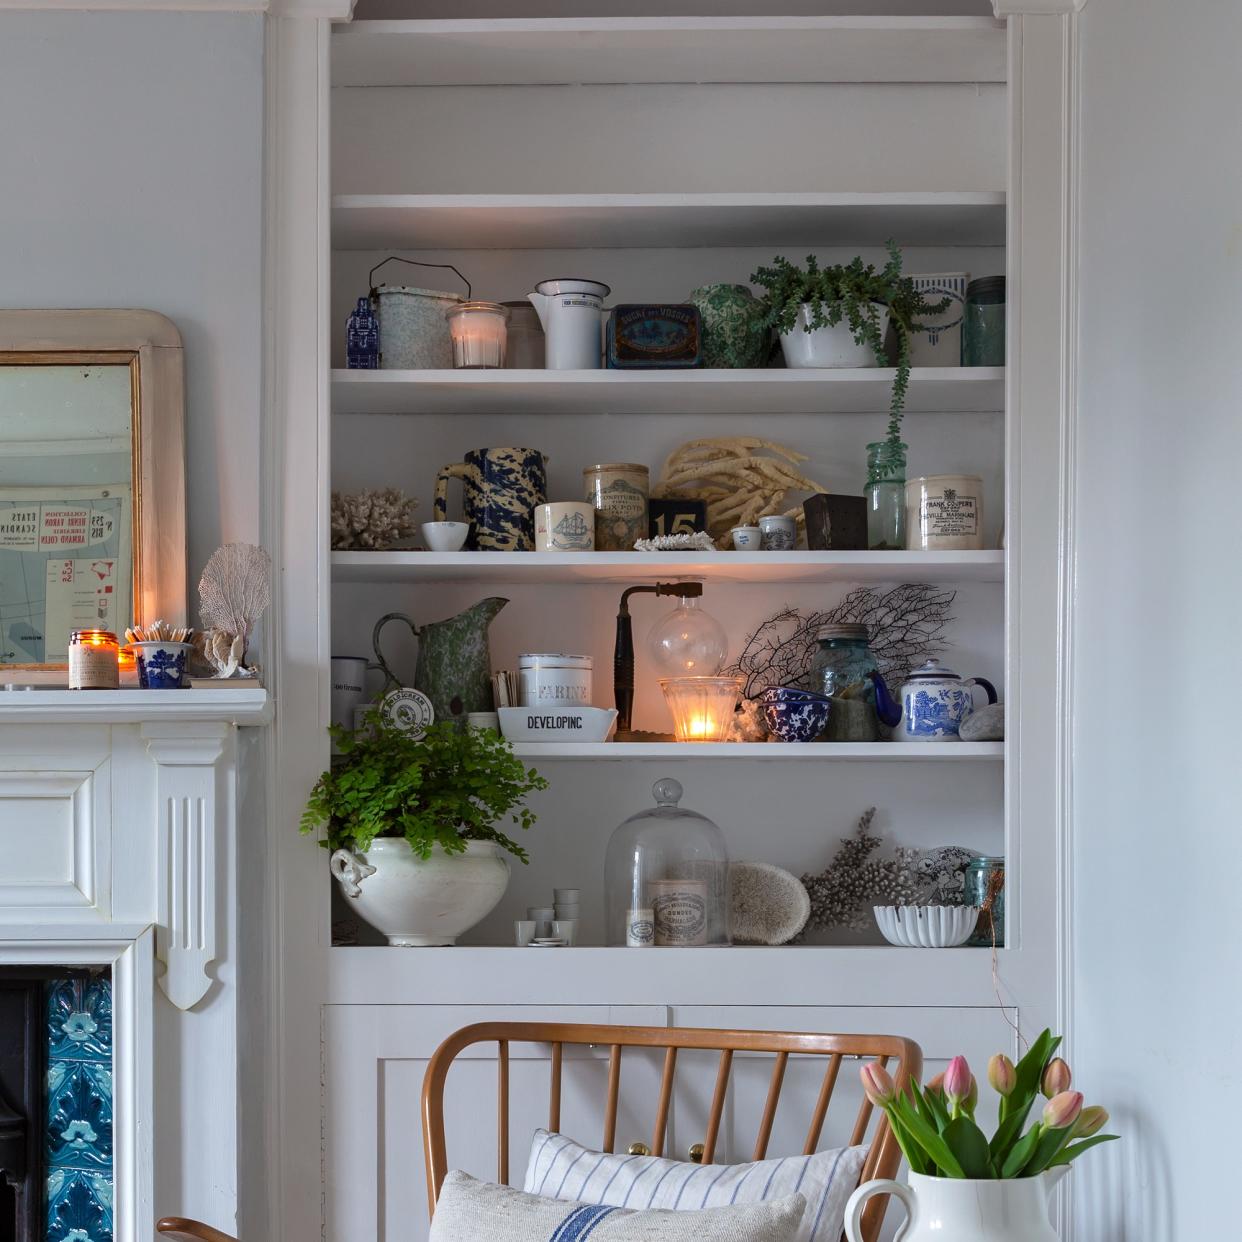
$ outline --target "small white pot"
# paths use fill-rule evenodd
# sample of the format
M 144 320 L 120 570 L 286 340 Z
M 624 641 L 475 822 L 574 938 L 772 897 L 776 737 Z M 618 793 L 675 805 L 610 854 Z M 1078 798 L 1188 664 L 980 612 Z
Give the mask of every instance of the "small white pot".
M 378 838 L 364 855 L 340 848 L 331 857 L 330 868 L 347 898 L 354 902 L 359 914 L 382 934 L 391 946 L 416 947 L 453 945 L 459 935 L 473 927 L 495 908 L 506 890 L 510 875 L 508 856 L 501 846 L 493 842 L 467 842 L 464 854 L 449 854 L 437 846 L 429 859 L 420 859 L 404 839 Z
M 812 311 L 809 304 L 802 304 L 794 328 L 789 332 L 780 334 L 781 345 L 787 367 L 793 369 L 828 368 L 874 368 L 879 365 L 870 345 L 856 343 L 849 322 L 844 319 L 836 326 L 824 326 L 808 332 L 805 326 L 810 323 Z M 889 319 L 889 308 L 881 304 L 873 304 L 877 313 L 881 340 L 887 331 Z

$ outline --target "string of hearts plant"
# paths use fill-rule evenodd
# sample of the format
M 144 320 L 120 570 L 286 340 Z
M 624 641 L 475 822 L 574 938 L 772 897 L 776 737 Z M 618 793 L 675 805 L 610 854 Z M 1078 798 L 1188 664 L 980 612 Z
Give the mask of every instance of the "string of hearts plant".
M 764 324 L 784 334 L 794 331 L 802 305 L 809 306 L 809 320 L 802 326 L 806 332 L 847 321 L 856 344 L 868 346 L 880 367 L 889 365 L 877 305 L 887 306 L 897 345 L 897 364 L 891 392 L 887 441 L 894 446 L 901 444 L 901 422 L 910 375 L 911 335 L 921 329 L 920 317 L 946 310 L 950 299 L 929 303 L 902 272 L 902 254 L 891 238 L 886 244 L 888 259 L 880 270 L 856 256 L 849 264 L 820 267 L 815 255 L 808 255 L 804 270 L 781 255 L 751 275 L 751 281 L 765 289 L 768 311 Z
M 962 1179 L 1007 1179 L 1035 1177 L 1048 1169 L 1067 1164 L 1089 1149 L 1119 1136 L 1100 1133 L 1109 1116 L 1102 1106 L 1083 1107 L 1083 1095 L 1071 1089 L 1071 1071 L 1065 1060 L 1053 1056 L 1061 1040 L 1046 1029 L 1016 1065 L 1002 1053 L 991 1058 L 987 1080 L 1000 1097 L 998 1126 L 990 1141 L 975 1120 L 979 1089 L 965 1057 L 955 1056 L 945 1073 L 921 1089 L 911 1081 L 904 1092 L 898 1090 L 888 1072 L 876 1062 L 861 1067 L 862 1086 L 871 1102 L 885 1112 L 892 1131 L 913 1173 L 934 1177 Z M 1047 1099 L 1040 1118 L 1026 1131 L 1027 1118 L 1040 1093 Z

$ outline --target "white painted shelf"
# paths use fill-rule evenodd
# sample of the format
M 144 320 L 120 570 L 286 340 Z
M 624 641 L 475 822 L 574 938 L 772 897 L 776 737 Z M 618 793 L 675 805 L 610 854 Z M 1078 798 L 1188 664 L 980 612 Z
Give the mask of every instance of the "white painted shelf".
M 687 193 L 510 195 L 502 194 L 429 195 L 424 194 L 339 195 L 332 198 L 332 247 L 337 250 L 666 248 L 882 245 L 890 237 L 900 245 L 1003 246 L 1005 234 L 1005 196 L 1003 192 L 910 191 L 906 192 Z
M 634 949 L 587 946 L 544 950 L 506 946 L 463 946 L 415 949 L 339 946 L 330 949 L 328 1004 L 561 1004 L 570 996 L 577 1004 L 774 1004 L 995 1006 L 997 1002 L 991 976 L 991 953 L 984 948 L 906 949 L 890 946 L 806 946 Z
M 111 691 L 74 691 L 61 689 L 22 691 L 0 691 L 0 724 L 89 723 L 114 724 L 160 722 L 219 722 L 240 725 L 261 725 L 270 722 L 274 704 L 264 688 L 230 688 L 171 691 L 131 689 Z M 20 681 L 20 673 L 13 672 L 11 680 Z
M 1005 24 L 985 17 L 638 17 L 409 21 L 359 21 L 334 27 L 331 49 L 333 86 L 395 86 L 682 83 L 1005 82 L 1007 74 Z
M 648 760 L 757 759 L 761 760 L 919 762 L 1004 761 L 1004 742 L 910 743 L 636 743 L 515 743 L 513 749 L 520 757 L 532 760 Z
M 728 552 L 685 554 L 624 552 L 544 553 L 481 552 L 438 553 L 418 551 L 336 551 L 331 554 L 333 583 L 410 583 L 466 581 L 503 584 L 627 583 L 689 578 L 745 582 L 928 582 L 1003 581 L 1005 559 L 1004 551 L 930 552 Z
M 331 375 L 332 406 L 334 414 L 419 415 L 505 414 L 509 415 L 582 414 L 664 415 L 683 414 L 824 413 L 882 413 L 888 410 L 893 373 L 892 369 L 712 369 L 679 371 L 571 370 L 334 370 Z M 909 413 L 1003 413 L 1005 368 L 913 368 L 905 409 Z

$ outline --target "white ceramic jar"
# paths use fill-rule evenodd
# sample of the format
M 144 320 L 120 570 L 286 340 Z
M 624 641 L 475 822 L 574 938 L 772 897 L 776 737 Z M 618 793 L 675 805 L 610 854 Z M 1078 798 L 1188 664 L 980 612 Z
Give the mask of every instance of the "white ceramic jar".
M 977 475 L 937 475 L 913 478 L 906 482 L 906 524 L 908 549 L 933 551 L 976 550 L 983 548 L 983 504 L 982 481 Z
M 519 656 L 519 706 L 528 707 L 572 706 L 577 707 L 590 706 L 592 702 L 593 658 L 589 656 L 558 653 L 530 653 Z

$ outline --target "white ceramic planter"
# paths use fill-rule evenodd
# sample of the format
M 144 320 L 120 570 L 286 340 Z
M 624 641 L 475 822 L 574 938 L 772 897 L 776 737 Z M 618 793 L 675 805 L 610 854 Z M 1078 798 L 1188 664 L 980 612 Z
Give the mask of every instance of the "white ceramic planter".
M 903 1204 L 909 1219 L 906 1228 L 899 1233 L 903 1242 L 1057 1242 L 1057 1235 L 1050 1222 L 1048 1203 L 1051 1191 L 1069 1167 L 1060 1166 L 1035 1177 L 1001 1180 L 975 1180 L 932 1177 L 910 1173 L 908 1185 L 885 1179 L 868 1181 L 855 1190 L 847 1205 L 845 1217 L 847 1242 L 861 1242 L 860 1221 L 867 1199 L 878 1193 L 890 1193 Z
M 429 859 L 420 859 L 404 839 L 383 838 L 374 840 L 365 855 L 339 848 L 331 857 L 330 870 L 365 921 L 385 935 L 390 945 L 404 947 L 446 946 L 454 944 L 457 937 L 478 923 L 496 906 L 506 890 L 511 872 L 507 853 L 495 842 L 467 842 L 465 853 L 449 855 L 437 847 Z
M 795 369 L 828 368 L 873 368 L 879 365 L 870 345 L 856 343 L 849 323 L 845 320 L 834 326 L 824 326 L 809 332 L 805 330 L 811 318 L 811 308 L 807 303 L 800 308 L 797 320 L 792 331 L 779 335 L 787 368 Z M 889 308 L 880 304 L 874 304 L 879 317 L 879 330 L 882 339 L 887 330 L 889 319 Z

